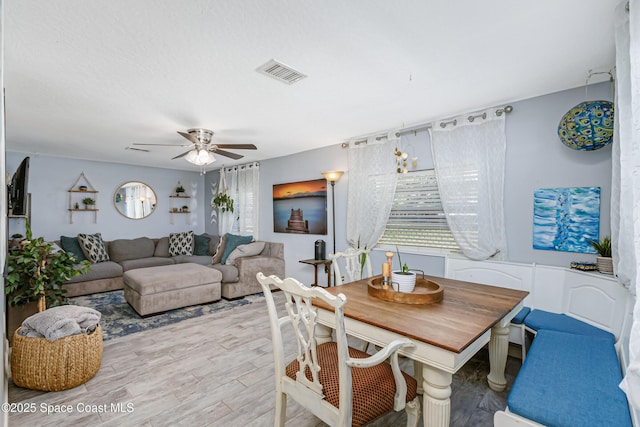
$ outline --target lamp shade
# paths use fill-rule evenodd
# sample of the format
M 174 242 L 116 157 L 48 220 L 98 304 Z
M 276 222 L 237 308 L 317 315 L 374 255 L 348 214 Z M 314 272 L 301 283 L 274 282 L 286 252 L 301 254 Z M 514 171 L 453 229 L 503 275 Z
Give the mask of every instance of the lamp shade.
M 322 174 L 325 178 L 327 181 L 334 182 L 334 183 L 338 181 L 343 174 L 345 172 L 341 171 L 328 171 L 326 172 L 322 172 Z

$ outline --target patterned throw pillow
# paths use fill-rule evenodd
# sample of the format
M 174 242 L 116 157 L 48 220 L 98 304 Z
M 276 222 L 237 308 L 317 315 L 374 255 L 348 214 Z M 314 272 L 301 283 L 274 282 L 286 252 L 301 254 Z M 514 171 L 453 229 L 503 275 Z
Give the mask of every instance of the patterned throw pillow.
M 189 256 L 193 255 L 194 239 L 194 231 L 187 231 L 189 232 L 174 233 L 170 233 L 169 240 L 169 255 L 172 256 L 186 255 Z
M 223 235 L 219 240 L 217 247 L 212 258 L 212 263 L 213 265 L 221 263 L 222 256 L 223 256 L 226 238 L 226 235 Z
M 90 235 L 86 234 L 78 234 L 78 240 L 85 257 L 93 263 L 105 262 L 110 260 L 110 259 L 100 233 Z

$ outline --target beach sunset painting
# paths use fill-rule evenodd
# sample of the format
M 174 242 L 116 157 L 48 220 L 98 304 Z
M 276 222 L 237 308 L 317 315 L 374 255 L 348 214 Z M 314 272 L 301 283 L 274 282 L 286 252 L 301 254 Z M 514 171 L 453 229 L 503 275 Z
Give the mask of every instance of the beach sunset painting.
M 274 232 L 301 234 L 327 234 L 327 183 L 325 179 L 312 180 L 273 185 Z

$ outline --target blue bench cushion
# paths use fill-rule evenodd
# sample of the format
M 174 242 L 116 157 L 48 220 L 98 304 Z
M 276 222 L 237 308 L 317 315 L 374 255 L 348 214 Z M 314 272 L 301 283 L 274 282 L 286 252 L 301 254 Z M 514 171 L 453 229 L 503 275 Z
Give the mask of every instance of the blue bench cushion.
M 576 334 L 593 336 L 613 339 L 615 342 L 615 336 L 609 332 L 588 324 L 564 314 L 559 314 L 535 309 L 525 317 L 525 325 L 529 328 L 535 331 L 539 331 L 543 329 Z
M 509 411 L 547 426 L 579 426 L 584 427 L 619 426 L 631 426 L 631 420 L 625 394 L 618 386 L 622 379 L 613 339 L 545 330 L 539 330 L 533 342 L 528 355 L 517 376 L 507 400 Z
M 519 311 L 516 315 L 511 321 L 512 324 L 522 324 L 527 316 L 531 311 L 532 310 L 528 307 L 523 307 L 523 309 Z

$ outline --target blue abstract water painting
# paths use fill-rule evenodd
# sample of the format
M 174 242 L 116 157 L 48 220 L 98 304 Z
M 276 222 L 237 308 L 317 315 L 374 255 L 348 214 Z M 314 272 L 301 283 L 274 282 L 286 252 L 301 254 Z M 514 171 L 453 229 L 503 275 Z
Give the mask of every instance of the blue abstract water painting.
M 597 253 L 590 243 L 591 240 L 599 241 L 600 199 L 600 187 L 574 187 L 572 188 L 553 188 L 539 189 L 534 192 L 533 249 L 586 253 Z

